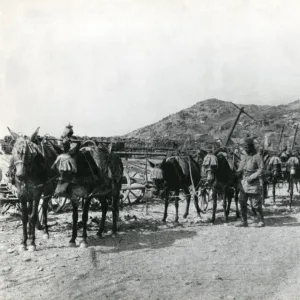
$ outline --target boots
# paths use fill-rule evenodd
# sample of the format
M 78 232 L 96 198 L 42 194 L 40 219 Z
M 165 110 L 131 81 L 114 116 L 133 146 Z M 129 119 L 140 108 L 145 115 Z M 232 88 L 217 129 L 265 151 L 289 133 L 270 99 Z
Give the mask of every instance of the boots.
M 248 227 L 247 218 L 247 205 L 245 206 L 240 205 L 241 213 L 241 215 L 242 221 L 234 226 L 238 227 Z
M 257 227 L 263 227 L 265 226 L 263 212 L 262 208 L 258 208 L 256 209 L 257 213 L 258 221 L 259 221 L 256 226 Z

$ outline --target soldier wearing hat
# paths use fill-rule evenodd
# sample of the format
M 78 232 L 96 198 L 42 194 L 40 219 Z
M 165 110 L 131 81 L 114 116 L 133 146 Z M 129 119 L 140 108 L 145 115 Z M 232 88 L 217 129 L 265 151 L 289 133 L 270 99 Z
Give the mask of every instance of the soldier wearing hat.
M 242 227 L 248 227 L 247 216 L 247 203 L 249 199 L 251 204 L 253 212 L 255 211 L 259 220 L 257 227 L 261 227 L 265 226 L 262 205 L 262 180 L 261 180 L 263 173 L 263 160 L 260 154 L 256 151 L 253 139 L 248 136 L 245 140 L 244 147 L 246 154 L 241 161 L 239 167 L 237 171 L 238 175 L 242 177 L 240 188 L 239 200 L 242 218 L 242 222 L 235 226 Z
M 70 124 L 65 127 L 63 132 L 61 136 L 62 142 L 63 151 L 66 153 L 70 150 L 72 141 L 73 133 L 74 135 L 73 126 Z

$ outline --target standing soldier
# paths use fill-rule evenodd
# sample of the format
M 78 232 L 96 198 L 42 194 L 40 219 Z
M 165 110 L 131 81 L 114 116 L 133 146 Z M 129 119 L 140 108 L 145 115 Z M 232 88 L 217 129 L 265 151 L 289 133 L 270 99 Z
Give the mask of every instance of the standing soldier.
M 238 227 L 248 227 L 247 216 L 247 203 L 249 198 L 251 204 L 252 210 L 255 211 L 259 220 L 257 227 L 265 227 L 262 205 L 262 180 L 261 180 L 263 173 L 263 160 L 260 154 L 255 150 L 254 142 L 252 138 L 246 137 L 244 147 L 246 154 L 241 161 L 237 172 L 239 176 L 242 176 L 239 199 L 240 206 L 242 218 L 242 223 L 235 225 Z
M 64 152 L 67 153 L 70 149 L 72 140 L 71 140 L 74 133 L 73 128 L 73 126 L 69 124 L 69 125 L 66 126 L 61 137 L 62 139 L 62 144 Z

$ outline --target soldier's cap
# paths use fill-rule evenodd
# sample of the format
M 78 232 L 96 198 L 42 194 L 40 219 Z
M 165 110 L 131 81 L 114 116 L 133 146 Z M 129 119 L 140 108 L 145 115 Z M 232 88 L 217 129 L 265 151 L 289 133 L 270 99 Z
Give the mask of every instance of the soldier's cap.
M 245 145 L 250 146 L 254 146 L 254 139 L 249 137 L 247 137 L 246 139 L 245 137 L 244 144 Z

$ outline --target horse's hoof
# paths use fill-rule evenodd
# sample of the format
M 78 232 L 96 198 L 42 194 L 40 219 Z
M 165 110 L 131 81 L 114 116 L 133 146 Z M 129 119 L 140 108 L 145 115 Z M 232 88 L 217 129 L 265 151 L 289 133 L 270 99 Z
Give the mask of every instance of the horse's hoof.
M 162 222 L 165 223 L 166 223 L 166 219 L 162 219 Z
M 98 234 L 98 232 L 95 236 L 96 239 L 103 239 L 103 235 L 102 234 Z
M 87 248 L 88 246 L 88 245 L 85 241 L 81 241 L 80 244 L 80 248 Z
M 74 242 L 69 242 L 68 246 L 72 248 L 75 248 L 76 247 L 76 243 Z
M 36 245 L 29 245 L 28 247 L 28 251 L 32 252 L 36 251 Z
M 45 234 L 47 233 L 43 234 L 42 238 L 45 240 L 48 240 L 49 238 L 49 234 Z
M 186 219 L 188 215 L 188 214 L 185 213 L 183 216 L 184 219 Z
M 22 244 L 20 245 L 19 246 L 19 251 L 22 252 L 26 251 L 27 249 L 26 245 Z

